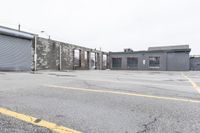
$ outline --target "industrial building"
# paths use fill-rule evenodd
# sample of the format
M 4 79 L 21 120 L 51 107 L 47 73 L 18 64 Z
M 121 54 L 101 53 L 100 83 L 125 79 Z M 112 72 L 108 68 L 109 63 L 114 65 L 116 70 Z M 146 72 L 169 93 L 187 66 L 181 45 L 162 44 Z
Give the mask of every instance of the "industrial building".
M 47 39 L 39 37 L 35 34 L 24 32 L 17 30 L 5 27 L 0 26 L 0 71 L 20 71 L 43 70 L 47 70 L 45 69 L 54 70 L 76 70 L 74 69 L 86 70 L 95 68 L 96 69 L 102 70 L 107 68 L 107 63 L 108 53 L 94 49 L 92 49 L 72 44 L 56 41 L 51 39 Z
M 37 70 L 43 70 L 47 69 L 54 70 L 86 70 L 95 69 L 102 70 L 107 69 L 107 63 L 108 53 L 94 49 L 92 49 L 72 44 L 56 41 L 51 39 L 47 39 L 39 37 L 37 37 L 36 42 L 36 55 L 37 55 L 36 59 L 36 63 L 37 65 L 35 66 Z
M 42 38 L 35 34 L 0 26 L 0 71 L 15 71 L 48 70 L 87 70 L 94 69 L 103 70 L 107 69 L 118 70 L 149 70 L 172 71 L 179 71 L 196 70 L 200 70 L 200 57 L 190 57 L 190 50 L 189 45 L 170 46 L 160 47 L 151 47 L 145 51 L 134 51 L 130 48 L 126 49 L 122 52 L 109 52 L 109 53 L 102 51 L 62 42 L 50 39 Z
M 151 70 L 170 71 L 185 71 L 190 70 L 190 59 L 189 55 L 191 50 L 188 45 L 181 45 L 177 46 L 173 46 L 157 47 L 151 47 L 146 51 L 134 51 L 130 49 L 125 49 L 124 52 L 110 52 L 109 55 L 110 64 L 110 68 L 116 70 Z

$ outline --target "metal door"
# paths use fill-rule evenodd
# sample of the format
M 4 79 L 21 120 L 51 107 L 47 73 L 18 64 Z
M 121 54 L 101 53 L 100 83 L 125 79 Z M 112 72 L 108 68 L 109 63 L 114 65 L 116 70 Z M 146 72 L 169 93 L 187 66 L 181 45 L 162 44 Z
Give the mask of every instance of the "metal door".
M 32 58 L 31 51 L 32 41 L 27 39 L 23 39 L 15 37 L 4 35 L 0 35 L 0 70 L 11 71 L 17 71 L 15 70 L 23 71 L 27 71 L 31 70 Z

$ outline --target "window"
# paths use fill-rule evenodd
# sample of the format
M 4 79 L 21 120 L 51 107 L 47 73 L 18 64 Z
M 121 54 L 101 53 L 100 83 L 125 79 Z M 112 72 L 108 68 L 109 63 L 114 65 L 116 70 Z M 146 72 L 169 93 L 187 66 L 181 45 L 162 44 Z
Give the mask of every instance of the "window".
M 149 67 L 156 67 L 154 68 L 160 67 L 160 57 L 149 57 Z
M 132 57 L 128 57 L 127 60 L 127 67 L 130 68 L 137 68 L 138 66 L 138 58 Z
M 112 58 L 112 67 L 115 68 L 121 68 L 121 58 Z
M 93 53 L 92 51 L 91 56 L 91 68 L 94 69 L 96 68 L 96 53 Z
M 87 60 L 88 56 L 88 52 L 86 50 L 84 53 L 84 59 Z
M 74 66 L 77 66 L 75 67 L 79 66 L 80 68 L 80 50 L 76 49 L 74 51 Z
M 103 57 L 103 66 L 106 67 L 107 67 L 107 55 L 104 54 Z

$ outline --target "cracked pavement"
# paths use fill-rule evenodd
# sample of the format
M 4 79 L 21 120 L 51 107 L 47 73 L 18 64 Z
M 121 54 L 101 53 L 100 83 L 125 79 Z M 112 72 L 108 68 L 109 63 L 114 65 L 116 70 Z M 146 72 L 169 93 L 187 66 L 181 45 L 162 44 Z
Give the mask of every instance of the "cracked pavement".
M 69 71 L 65 72 L 47 71 L 39 71 L 34 74 L 30 73 L 0 72 L 0 107 L 9 109 L 20 113 L 25 114 L 76 130 L 87 133 L 161 133 L 196 133 L 200 132 L 200 103 L 186 102 L 175 100 L 150 98 L 139 96 L 134 96 L 115 94 L 103 92 L 99 91 L 113 91 L 150 95 L 158 97 L 171 97 L 196 100 L 200 100 L 200 95 L 182 75 L 181 72 L 164 72 L 142 71 Z M 14 118 L 0 114 L 0 133 L 23 133 L 27 132 L 40 133 L 51 133 L 51 130 L 30 124 Z M 200 85 L 200 72 L 184 72 L 184 74 L 191 78 L 196 84 Z M 72 90 L 65 88 L 53 87 L 49 87 L 45 85 L 54 85 L 68 87 L 81 88 L 86 90 Z M 89 91 L 90 90 L 100 90 L 95 92 Z
M 154 118 L 153 119 L 153 120 L 147 123 L 142 125 L 144 128 L 142 131 L 138 131 L 137 133 L 145 133 L 149 131 L 149 129 L 150 131 L 153 126 L 153 123 L 154 125 L 156 121 L 157 123 L 158 118 L 156 117 Z
M 14 119 L 3 115 L 0 115 L 0 129 L 1 133 L 54 133 L 48 129 L 37 126 L 24 122 L 23 122 L 19 120 Z

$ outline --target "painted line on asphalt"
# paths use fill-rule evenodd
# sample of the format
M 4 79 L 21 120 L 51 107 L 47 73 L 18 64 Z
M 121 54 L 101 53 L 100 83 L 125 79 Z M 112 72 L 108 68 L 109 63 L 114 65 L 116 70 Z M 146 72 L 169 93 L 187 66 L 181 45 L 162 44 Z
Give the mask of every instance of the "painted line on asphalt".
M 73 130 L 73 129 L 68 128 L 58 125 L 54 123 L 50 122 L 40 119 L 38 119 L 34 117 L 26 115 L 12 111 L 5 108 L 1 108 L 0 106 L 0 114 L 1 114 L 11 117 L 18 119 L 25 122 L 30 123 L 34 125 L 36 125 L 42 127 L 47 128 L 55 132 L 62 133 L 81 133 L 81 132 Z
M 62 86 L 54 85 L 45 85 L 43 86 L 54 88 L 61 88 L 70 90 L 79 91 L 91 92 L 100 93 L 106 93 L 110 94 L 123 95 L 132 96 L 141 97 L 154 99 L 169 100 L 176 101 L 187 102 L 196 103 L 200 103 L 200 100 L 187 99 L 181 98 L 172 97 L 158 96 L 152 95 L 142 94 L 136 93 L 132 93 L 117 91 L 102 90 L 92 89 L 83 88 L 71 87 Z
M 183 73 L 182 72 L 182 76 L 189 81 L 193 88 L 197 90 L 196 91 L 200 94 L 200 87 L 190 78 Z

